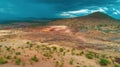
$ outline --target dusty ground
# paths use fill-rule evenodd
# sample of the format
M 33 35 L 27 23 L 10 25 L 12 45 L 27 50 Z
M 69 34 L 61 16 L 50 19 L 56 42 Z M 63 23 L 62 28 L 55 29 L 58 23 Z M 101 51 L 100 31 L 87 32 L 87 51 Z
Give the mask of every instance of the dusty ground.
M 0 67 L 41 67 L 114 67 L 115 64 L 120 64 L 114 60 L 117 58 L 120 58 L 120 35 L 119 33 L 105 33 L 100 31 L 92 30 L 91 30 L 87 32 L 79 32 L 78 30 L 70 28 L 66 26 L 62 25 L 63 26 L 48 26 L 42 27 L 28 28 L 10 29 L 4 30 L 0 30 L 0 46 L 3 46 L 1 47 L 0 48 L 0 57 L 4 58 L 9 62 L 5 64 L 0 64 Z M 99 62 L 103 55 L 105 55 L 104 59 L 105 58 L 106 58 L 111 62 L 106 66 L 101 66 Z M 87 59 L 86 54 L 90 52 L 91 52 L 96 55 L 91 59 L 88 58 Z M 15 63 L 16 58 L 20 58 L 21 60 L 20 64 L 18 65 L 16 65 L 16 61 Z M 33 56 L 37 56 L 37 58 L 39 61 L 30 60 L 31 56 L 32 58 Z M 10 59 L 6 59 L 5 56 L 9 56 L 8 55 L 12 57 Z M 56 47 L 57 48 L 54 52 L 52 46 Z M 16 52 L 20 52 L 21 53 L 20 55 L 16 55 Z M 46 53 L 47 55 L 47 56 L 45 55 Z M 97 56 L 98 54 L 98 58 Z

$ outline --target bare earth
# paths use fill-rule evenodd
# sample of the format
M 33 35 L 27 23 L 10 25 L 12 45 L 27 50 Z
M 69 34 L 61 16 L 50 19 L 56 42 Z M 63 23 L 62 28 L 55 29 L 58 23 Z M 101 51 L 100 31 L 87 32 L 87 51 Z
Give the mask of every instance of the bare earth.
M 14 29 L 0 30 L 0 57 L 7 61 L 7 63 L 3 64 L 1 62 L 2 62 L 0 58 L 0 62 L 0 67 L 114 67 L 115 64 L 118 64 L 119 66 L 120 60 L 116 62 L 116 58 L 120 59 L 120 34 L 118 33 L 106 33 L 96 30 L 91 30 L 87 32 L 81 32 L 73 28 L 69 28 L 68 26 L 61 25 L 59 26 L 49 26 L 30 28 L 20 28 Z M 100 64 L 100 60 L 102 58 L 104 58 L 110 61 L 109 62 L 107 65 L 103 66 Z M 87 57 L 87 54 L 91 53 L 92 53 L 92 58 Z M 33 58 L 34 56 L 34 59 L 30 59 Z

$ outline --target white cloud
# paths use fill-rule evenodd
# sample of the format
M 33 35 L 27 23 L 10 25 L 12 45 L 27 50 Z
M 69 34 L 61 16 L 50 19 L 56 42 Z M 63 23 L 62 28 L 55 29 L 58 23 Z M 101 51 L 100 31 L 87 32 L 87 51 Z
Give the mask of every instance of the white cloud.
M 107 7 L 103 7 L 104 10 L 108 10 L 108 8 Z
M 69 17 L 77 17 L 74 15 L 70 14 L 66 12 L 64 12 L 60 14 L 60 16 Z
M 115 15 L 119 14 L 117 12 L 113 12 L 114 16 Z
M 62 12 L 60 15 L 60 16 L 69 17 L 76 17 L 80 15 L 85 15 L 91 13 L 101 11 L 99 12 L 104 12 L 105 14 L 106 10 L 107 10 L 109 9 L 105 7 L 101 7 L 101 8 L 89 10 L 90 9 L 84 9 L 73 11 Z
M 77 17 L 76 13 L 77 14 L 85 14 L 89 13 L 89 10 L 87 9 L 83 9 L 81 10 L 71 11 L 63 12 L 59 15 L 61 16 L 68 17 Z
M 112 13 L 115 15 L 120 15 L 120 11 L 118 10 L 116 10 Z
M 90 9 L 90 13 L 96 12 L 100 11 L 98 12 L 105 12 L 105 9 L 101 8 L 97 8 L 99 9 L 91 10 Z
M 69 13 L 74 14 L 79 13 L 88 13 L 89 10 L 87 9 L 81 9 L 83 10 L 71 11 L 66 12 Z
M 115 11 L 120 14 L 120 11 L 118 10 Z
M 112 8 L 113 11 L 117 9 L 113 8 Z

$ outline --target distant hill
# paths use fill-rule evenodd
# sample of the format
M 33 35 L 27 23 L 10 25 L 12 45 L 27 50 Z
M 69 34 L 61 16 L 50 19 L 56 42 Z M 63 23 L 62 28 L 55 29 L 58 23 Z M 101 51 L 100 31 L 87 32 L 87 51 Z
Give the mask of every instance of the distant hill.
M 95 12 L 86 16 L 85 17 L 93 18 L 104 19 L 115 19 L 110 16 L 104 13 L 100 12 Z
M 119 24 L 120 22 L 119 20 L 115 19 L 108 15 L 104 13 L 100 12 L 94 12 L 96 13 L 88 14 L 90 15 L 80 17 L 72 18 L 65 19 L 53 21 L 48 24 L 53 25 L 66 25 L 70 27 L 77 28 L 81 28 L 87 26 L 88 27 L 89 26 L 93 27 L 91 26 L 100 25 L 106 25 L 104 24 L 109 25 Z

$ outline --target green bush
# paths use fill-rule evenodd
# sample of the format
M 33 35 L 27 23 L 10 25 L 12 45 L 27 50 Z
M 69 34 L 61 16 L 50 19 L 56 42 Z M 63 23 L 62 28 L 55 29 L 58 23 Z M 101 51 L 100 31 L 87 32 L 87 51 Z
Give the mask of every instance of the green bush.
M 71 58 L 69 62 L 70 65 L 73 65 L 73 61 L 75 61 Z
M 55 63 L 55 67 L 58 67 L 59 63 L 57 60 Z
M 105 66 L 107 66 L 109 64 L 109 60 L 103 58 L 101 59 L 100 60 L 100 65 Z
M 87 55 L 86 53 L 86 57 L 89 59 L 93 59 L 93 55 L 94 56 L 92 53 L 88 53 Z
M 0 64 L 4 64 L 8 62 L 4 59 L 5 58 L 0 57 Z
M 36 55 L 32 57 L 31 60 L 35 62 L 38 62 L 39 61 L 37 57 L 36 56 Z
M 83 67 L 87 67 L 85 64 Z
M 11 59 L 11 56 L 9 55 L 4 58 L 8 59 Z
M 80 55 L 84 54 L 84 51 L 83 51 L 79 53 L 81 54 Z
M 52 47 L 53 51 L 56 51 L 57 49 L 58 48 L 54 46 Z
M 19 64 L 20 66 L 21 60 L 20 58 L 16 58 L 15 61 L 15 62 L 18 66 Z
M 5 46 L 6 50 L 9 51 L 10 51 L 11 47 L 9 47 Z
M 60 65 L 60 67 L 63 67 L 64 63 L 62 62 Z
M 21 55 L 21 53 L 20 52 L 16 52 L 16 55 Z
M 27 42 L 25 43 L 29 45 L 29 49 L 30 48 L 34 45 L 30 42 Z
M 0 45 L 0 49 L 2 46 L 3 45 Z
M 120 65 L 115 64 L 115 66 L 113 67 L 120 67 Z
M 42 54 L 49 59 L 53 57 L 52 56 L 51 53 L 44 53 L 46 54 Z
M 59 51 L 62 52 L 65 50 L 62 48 L 60 48 Z

